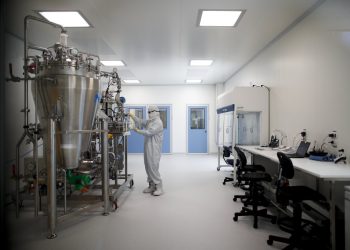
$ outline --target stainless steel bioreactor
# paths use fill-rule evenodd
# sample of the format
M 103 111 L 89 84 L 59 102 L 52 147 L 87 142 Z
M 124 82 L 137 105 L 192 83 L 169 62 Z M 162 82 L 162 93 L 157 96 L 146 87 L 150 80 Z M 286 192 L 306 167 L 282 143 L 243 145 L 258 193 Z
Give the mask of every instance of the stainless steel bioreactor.
M 84 52 L 67 45 L 67 31 L 61 26 L 33 16 L 26 16 L 24 22 L 24 78 L 14 77 L 10 66 L 11 81 L 19 82 L 23 81 L 24 87 L 24 131 L 16 147 L 16 189 L 15 193 L 16 217 L 20 214 L 21 202 L 34 196 L 34 215 L 38 217 L 40 209 L 48 216 L 49 228 L 48 238 L 56 238 L 56 222 L 68 219 L 72 215 L 94 207 L 102 207 L 104 216 L 117 207 L 117 199 L 127 185 L 130 189 L 134 183 L 132 177 L 127 168 L 127 136 L 129 135 L 128 118 L 124 111 L 124 98 L 120 96 L 121 90 L 121 81 L 116 70 L 109 72 L 101 71 L 99 56 Z M 28 24 L 32 21 L 44 23 L 61 30 L 60 41 L 48 48 L 39 47 L 28 43 L 27 36 Z M 20 148 L 26 138 L 33 144 L 33 157 L 25 159 L 24 169 L 20 168 Z M 31 82 L 31 90 L 35 104 L 35 121 L 31 124 L 28 117 L 29 109 L 28 101 L 29 82 Z M 108 79 L 108 88 L 102 92 L 101 85 L 102 79 Z M 43 159 L 38 155 L 39 140 L 43 143 Z M 29 56 L 29 50 L 38 54 Z M 110 91 L 112 85 L 115 90 Z

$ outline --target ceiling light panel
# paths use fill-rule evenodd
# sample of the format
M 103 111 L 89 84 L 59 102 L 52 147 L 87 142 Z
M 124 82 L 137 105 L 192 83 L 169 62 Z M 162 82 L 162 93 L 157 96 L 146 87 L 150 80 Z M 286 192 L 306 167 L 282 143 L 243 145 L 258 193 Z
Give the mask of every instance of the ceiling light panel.
M 185 83 L 201 83 L 202 81 L 203 80 L 195 79 L 189 79 L 185 81 L 187 82 Z
M 126 83 L 135 84 L 137 83 L 140 83 L 140 81 L 135 79 L 131 79 L 127 80 L 122 80 Z
M 101 61 L 101 63 L 105 66 L 125 66 L 125 63 L 123 61 L 117 60 L 115 61 Z
M 90 25 L 82 15 L 77 11 L 39 11 L 39 14 L 49 21 L 52 22 L 56 23 L 64 27 L 91 27 Z
M 238 21 L 242 16 L 244 12 L 243 10 L 200 10 L 199 16 L 200 18 L 199 26 L 203 26 L 226 27 L 235 27 Z
M 191 66 L 210 66 L 213 62 L 213 60 L 191 60 L 190 63 Z

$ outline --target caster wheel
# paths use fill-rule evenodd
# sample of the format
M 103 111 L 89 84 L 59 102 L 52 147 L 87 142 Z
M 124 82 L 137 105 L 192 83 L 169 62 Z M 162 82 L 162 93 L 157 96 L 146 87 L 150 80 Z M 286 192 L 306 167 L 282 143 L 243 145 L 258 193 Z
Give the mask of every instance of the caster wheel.
M 270 245 L 274 244 L 273 243 L 273 241 L 269 239 L 268 241 L 267 239 L 267 244 Z
M 237 198 L 233 198 L 233 201 L 236 202 L 237 200 Z
M 273 218 L 271 221 L 272 224 L 276 224 L 277 220 L 276 218 Z
M 132 180 L 130 180 L 129 185 L 129 186 L 131 189 L 134 185 L 134 181 Z
M 226 185 L 226 182 L 221 183 L 224 185 Z
M 236 223 L 238 219 L 236 216 L 235 217 L 234 215 L 233 219 Z
M 253 226 L 256 230 L 258 228 L 257 224 L 254 224 Z
M 220 167 L 217 167 L 217 171 L 220 171 Z

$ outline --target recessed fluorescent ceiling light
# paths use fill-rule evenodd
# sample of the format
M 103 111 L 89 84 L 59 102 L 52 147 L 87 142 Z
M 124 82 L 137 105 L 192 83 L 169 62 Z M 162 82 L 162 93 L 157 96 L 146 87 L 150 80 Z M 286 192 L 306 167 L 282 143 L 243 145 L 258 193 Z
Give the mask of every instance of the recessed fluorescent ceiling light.
M 202 10 L 200 14 L 201 16 L 199 26 L 217 26 L 234 27 L 239 18 L 243 12 L 242 10 L 234 10 L 230 11 L 226 10 Z
M 39 11 L 40 14 L 49 21 L 52 22 L 56 23 L 64 27 L 90 27 L 89 23 L 83 18 L 79 12 L 75 11 Z
M 202 81 L 203 80 L 195 79 L 190 79 L 185 81 L 187 82 L 185 83 L 201 83 Z
M 125 66 L 125 63 L 122 61 L 116 60 L 118 61 L 101 61 L 101 63 L 105 66 Z
M 191 60 L 190 63 L 191 66 L 210 66 L 213 62 L 213 60 Z
M 130 79 L 128 80 L 122 80 L 126 83 L 140 83 L 140 81 L 135 79 L 136 80 Z

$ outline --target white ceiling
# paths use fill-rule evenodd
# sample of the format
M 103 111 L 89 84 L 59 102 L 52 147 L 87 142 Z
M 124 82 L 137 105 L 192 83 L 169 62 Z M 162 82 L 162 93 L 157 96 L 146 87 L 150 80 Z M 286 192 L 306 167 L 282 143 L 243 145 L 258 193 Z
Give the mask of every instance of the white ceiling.
M 203 79 L 203 84 L 212 84 L 224 82 L 295 20 L 317 2 L 317 0 L 179 0 L 63 0 L 56 1 L 49 0 L 12 0 L 7 2 L 7 31 L 23 39 L 23 20 L 25 15 L 36 15 L 35 10 L 79 10 L 93 26 L 92 28 L 68 28 L 69 43 L 81 50 L 100 55 L 102 60 L 123 60 L 128 66 L 119 69 L 119 74 L 123 79 L 134 78 L 138 79 L 144 84 L 184 84 L 186 79 L 193 78 Z M 198 11 L 201 9 L 244 9 L 247 10 L 236 28 L 197 27 Z M 58 41 L 58 32 L 50 27 L 36 23 L 31 23 L 29 32 L 30 41 L 40 46 L 49 46 Z M 189 59 L 213 59 L 214 63 L 209 67 L 189 67 Z

